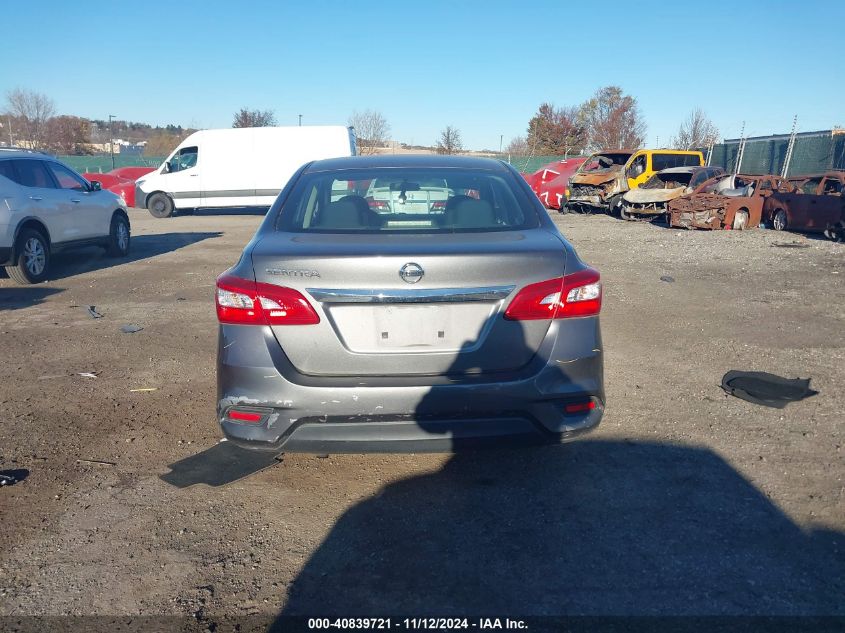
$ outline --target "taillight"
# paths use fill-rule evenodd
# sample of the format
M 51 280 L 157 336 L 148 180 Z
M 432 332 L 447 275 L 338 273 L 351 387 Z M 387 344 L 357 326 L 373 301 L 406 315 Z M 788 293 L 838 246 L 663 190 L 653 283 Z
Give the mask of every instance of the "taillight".
M 378 212 L 390 212 L 389 202 L 385 200 L 367 199 L 367 202 L 371 210 Z
M 445 211 L 446 205 L 446 201 L 436 201 L 431 203 L 430 208 L 430 212 L 438 212 Z
M 216 291 L 216 306 L 219 323 L 250 325 L 299 325 L 316 324 L 320 322 L 319 316 L 304 296 L 294 289 L 244 279 L 225 273 L 217 278 Z
M 527 320 L 556 319 L 598 315 L 601 308 L 602 290 L 598 271 L 588 268 L 562 277 L 528 285 L 518 292 L 506 310 L 505 319 L 518 321 Z

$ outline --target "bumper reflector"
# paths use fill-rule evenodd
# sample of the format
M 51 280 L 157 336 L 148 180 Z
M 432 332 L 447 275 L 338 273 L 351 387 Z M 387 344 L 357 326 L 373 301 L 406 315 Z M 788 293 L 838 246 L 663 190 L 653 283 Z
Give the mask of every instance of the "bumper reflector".
M 564 407 L 565 413 L 581 413 L 586 412 L 592 410 L 596 408 L 596 402 L 592 400 L 588 400 L 590 401 L 567 403 Z
M 233 409 L 226 414 L 227 419 L 245 422 L 250 422 L 255 423 L 260 422 L 264 415 L 265 414 L 251 411 L 241 411 Z

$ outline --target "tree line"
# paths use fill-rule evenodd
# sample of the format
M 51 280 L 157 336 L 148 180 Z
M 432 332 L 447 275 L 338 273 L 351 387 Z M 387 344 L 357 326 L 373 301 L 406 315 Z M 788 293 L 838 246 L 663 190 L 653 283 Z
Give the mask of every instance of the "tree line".
M 542 103 L 528 124 L 527 135 L 512 139 L 506 149 L 507 153 L 521 155 L 577 155 L 600 150 L 642 147 L 645 143 L 646 124 L 635 98 L 624 93 L 620 86 L 607 86 L 599 89 L 590 99 L 577 106 L 558 107 L 548 102 Z M 707 146 L 720 140 L 718 130 L 701 109 L 695 109 L 681 124 L 677 134 L 670 139 L 669 147 L 677 149 L 689 149 Z
M 122 138 L 134 142 L 146 141 L 145 154 L 152 156 L 166 155 L 194 130 L 180 125 L 152 126 L 148 124 L 121 120 L 98 120 L 57 113 L 55 102 L 46 95 L 30 90 L 17 88 L 7 92 L 5 110 L 0 116 L 0 142 L 15 146 L 67 155 L 81 155 L 98 153 L 97 144 L 109 143 L 112 138 Z

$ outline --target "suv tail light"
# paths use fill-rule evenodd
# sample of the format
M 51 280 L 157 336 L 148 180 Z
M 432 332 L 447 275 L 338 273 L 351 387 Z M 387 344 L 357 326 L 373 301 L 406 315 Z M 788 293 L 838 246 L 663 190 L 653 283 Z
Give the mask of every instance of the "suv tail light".
M 562 277 L 528 285 L 518 292 L 506 310 L 505 319 L 518 321 L 525 320 L 557 319 L 598 315 L 601 309 L 602 289 L 598 271 L 588 268 Z
M 220 323 L 247 325 L 299 325 L 316 324 L 320 322 L 319 316 L 304 296 L 294 289 L 244 279 L 225 273 L 216 280 L 216 306 L 218 319 Z

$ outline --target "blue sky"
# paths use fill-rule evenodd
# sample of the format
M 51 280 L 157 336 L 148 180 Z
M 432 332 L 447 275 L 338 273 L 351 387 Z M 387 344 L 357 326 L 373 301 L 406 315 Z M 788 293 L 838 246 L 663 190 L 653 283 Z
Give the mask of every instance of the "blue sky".
M 224 2 L 180 0 L 176 2 L 20 2 L 5 4 L 2 13 L 0 96 L 15 87 L 34 89 L 55 99 L 59 112 L 104 120 L 111 113 L 128 120 L 199 127 L 229 127 L 234 112 L 242 106 L 274 110 L 280 124 L 295 124 L 300 113 L 304 124 L 344 124 L 353 110 L 379 109 L 391 125 L 393 138 L 406 143 L 432 144 L 445 125 L 457 126 L 470 149 L 498 148 L 499 140 L 525 134 L 528 121 L 543 100 L 560 105 L 577 105 L 603 85 L 616 84 L 637 98 L 648 125 L 648 144 L 665 143 L 691 109 L 700 105 L 727 138 L 738 136 L 744 119 L 748 135 L 789 132 L 795 113 L 804 132 L 845 124 L 845 39 L 838 34 L 845 19 L 845 2 L 682 2 L 616 1 L 446 2 L 326 2 Z

